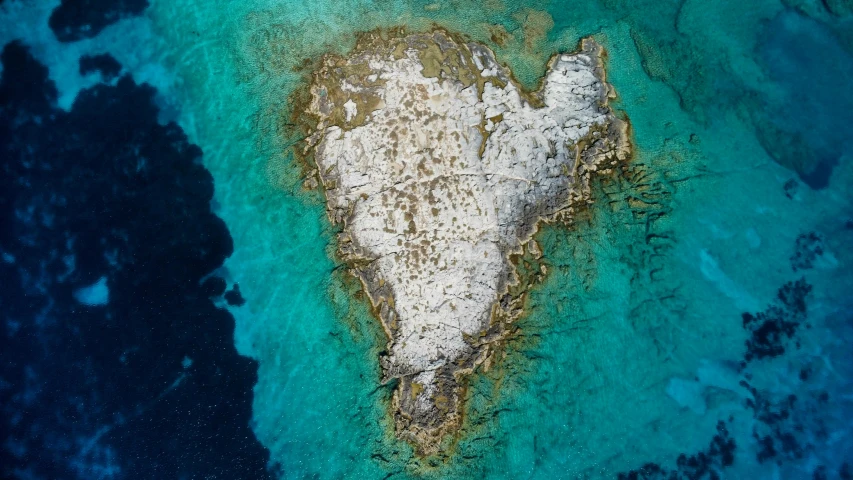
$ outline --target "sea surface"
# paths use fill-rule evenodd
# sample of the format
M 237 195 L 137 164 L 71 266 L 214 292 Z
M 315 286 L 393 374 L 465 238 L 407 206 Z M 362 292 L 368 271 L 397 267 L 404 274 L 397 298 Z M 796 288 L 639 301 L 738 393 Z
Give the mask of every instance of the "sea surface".
M 0 477 L 14 479 L 481 479 L 853 479 L 853 4 L 848 0 L 450 0 L 428 1 L 390 0 L 0 0 Z M 440 455 L 423 458 L 394 436 L 388 405 L 392 386 L 381 386 L 378 359 L 386 340 L 356 282 L 336 259 L 335 230 L 326 217 L 321 193 L 303 188 L 306 170 L 294 161 L 291 96 L 306 81 L 305 60 L 353 48 L 357 33 L 378 28 L 429 29 L 436 24 L 491 46 L 523 86 L 534 89 L 551 54 L 574 50 L 582 37 L 592 36 L 606 48 L 608 77 L 618 96 L 614 106 L 631 120 L 635 157 L 623 173 L 596 181 L 593 205 L 571 225 L 547 225 L 537 236 L 548 272 L 534 288 L 501 361 L 470 378 L 464 427 Z

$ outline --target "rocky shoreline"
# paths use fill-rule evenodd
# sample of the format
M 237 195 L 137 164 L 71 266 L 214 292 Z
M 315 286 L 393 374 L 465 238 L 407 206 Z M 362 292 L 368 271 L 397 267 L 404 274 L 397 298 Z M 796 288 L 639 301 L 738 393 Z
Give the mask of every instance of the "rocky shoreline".
M 324 55 L 312 76 L 302 119 L 309 130 L 302 154 L 316 166 L 316 180 L 322 185 L 331 222 L 342 225 L 338 240 L 339 254 L 362 283 L 389 341 L 381 362 L 384 381 L 399 380 L 391 401 L 397 434 L 415 445 L 421 454 L 437 453 L 442 438 L 461 425 L 465 378 L 490 356 L 490 346 L 504 337 L 509 324 L 521 313 L 522 295 L 509 293 L 525 291 L 512 259 L 523 253 L 540 255 L 532 237 L 541 222 L 570 220 L 574 211 L 589 202 L 590 175 L 606 173 L 630 157 L 629 124 L 615 115 L 607 104 L 613 93 L 605 78 L 600 45 L 584 38 L 577 53 L 554 55 L 539 90 L 526 93 L 486 47 L 436 27 L 432 32 L 409 34 L 402 30 L 365 33 L 348 56 Z

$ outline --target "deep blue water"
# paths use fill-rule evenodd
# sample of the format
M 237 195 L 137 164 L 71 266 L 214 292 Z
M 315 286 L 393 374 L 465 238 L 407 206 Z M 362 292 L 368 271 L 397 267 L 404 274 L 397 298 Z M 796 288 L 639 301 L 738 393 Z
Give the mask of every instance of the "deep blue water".
M 234 318 L 225 310 L 214 306 L 214 297 L 240 303 L 239 291 L 211 273 L 232 253 L 232 239 L 222 220 L 212 213 L 213 178 L 200 162 L 203 154 L 175 123 L 159 124 L 154 88 L 136 83 L 110 55 L 80 58 L 80 72 L 98 71 L 107 83 L 80 92 L 69 112 L 56 108 L 57 94 L 46 67 L 33 58 L 27 47 L 15 41 L 3 47 L 0 92 L 0 252 L 0 307 L 4 316 L 0 369 L 0 477 L 14 478 L 265 478 L 268 453 L 256 440 L 250 428 L 252 388 L 256 380 L 257 363 L 237 354 L 233 342 Z M 63 41 L 79 37 L 79 25 L 98 13 L 103 24 L 105 15 L 93 5 L 69 5 L 51 23 Z M 107 291 L 85 298 L 79 293 L 104 278 Z M 86 12 L 82 18 L 68 15 L 69 8 Z M 129 4 L 122 14 L 141 10 Z

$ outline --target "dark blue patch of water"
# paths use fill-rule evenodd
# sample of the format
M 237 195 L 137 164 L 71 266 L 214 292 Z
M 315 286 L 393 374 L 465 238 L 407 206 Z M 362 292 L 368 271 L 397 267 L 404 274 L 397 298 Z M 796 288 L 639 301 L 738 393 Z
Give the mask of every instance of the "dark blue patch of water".
M 69 112 L 56 108 L 57 92 L 44 67 L 21 44 L 11 43 L 3 48 L 0 91 L 0 331 L 0 478 L 267 478 L 268 454 L 250 431 L 252 390 L 257 378 L 257 363 L 237 354 L 233 342 L 234 318 L 210 299 L 225 293 L 222 279 L 202 280 L 232 253 L 232 240 L 224 222 L 212 213 L 213 178 L 200 162 L 202 153 L 175 123 L 159 124 L 154 88 L 123 76 L 114 86 L 101 84 L 80 92 Z

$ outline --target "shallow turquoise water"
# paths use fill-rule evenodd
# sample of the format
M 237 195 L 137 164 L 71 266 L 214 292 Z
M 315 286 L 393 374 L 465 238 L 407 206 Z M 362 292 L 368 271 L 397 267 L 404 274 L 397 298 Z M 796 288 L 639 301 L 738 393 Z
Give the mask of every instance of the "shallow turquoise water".
M 440 1 L 438 10 L 425 10 L 426 2 L 353 2 L 346 4 L 233 3 L 228 14 L 195 10 L 182 23 L 225 21 L 225 32 L 196 48 L 197 55 L 229 56 L 214 79 L 176 60 L 175 68 L 190 79 L 189 100 L 205 107 L 184 113 L 198 121 L 200 142 L 223 149 L 222 158 L 209 163 L 219 187 L 223 215 L 237 240 L 238 250 L 226 266 L 245 288 L 251 312 L 239 312 L 238 347 L 262 362 L 255 400 L 255 430 L 286 478 L 379 478 L 387 474 L 452 478 L 608 478 L 651 462 L 674 469 L 677 456 L 707 449 L 719 420 L 733 418 L 729 428 L 739 447 L 728 475 L 770 477 L 774 470 L 756 460 L 754 432 L 764 428 L 745 404 L 749 396 L 738 384 L 747 335 L 740 314 L 764 310 L 781 286 L 803 274 L 814 287 L 808 313 L 812 329 L 799 335 L 804 348 L 748 366 L 754 387 L 772 396 L 850 387 L 827 370 L 806 382 L 794 381 L 798 369 L 818 361 L 845 362 L 843 345 L 825 344 L 831 336 L 849 335 L 850 235 L 842 220 L 850 215 L 850 54 L 850 16 L 834 16 L 818 4 L 788 5 L 776 2 L 687 2 L 546 2 L 493 4 Z M 288 92 L 298 80 L 288 68 L 303 57 L 350 47 L 353 31 L 403 23 L 420 28 L 433 20 L 488 42 L 488 24 L 502 24 L 515 38 L 497 51 L 525 84 L 534 85 L 550 52 L 572 49 L 581 36 L 595 35 L 609 50 L 609 76 L 619 95 L 618 105 L 632 121 L 638 153 L 632 177 L 604 187 L 591 219 L 570 229 L 548 228 L 540 238 L 551 273 L 531 297 L 529 312 L 504 362 L 471 380 L 469 421 L 450 455 L 417 460 L 408 446 L 393 439 L 385 412 L 389 391 L 376 387 L 379 375 L 375 359 L 382 341 L 362 301 L 352 301 L 331 258 L 331 233 L 317 196 L 302 194 L 274 129 Z M 827 449 L 812 448 L 805 459 L 788 459 L 781 478 L 803 478 L 817 463 L 836 468 L 851 446 L 846 439 Z M 813 230 L 825 236 L 826 262 L 807 271 L 794 273 L 789 262 L 798 236 Z M 155 22 L 170 41 L 186 34 L 169 7 L 156 5 Z M 220 146 L 219 133 L 237 119 L 247 139 L 238 145 Z M 537 16 L 526 8 L 544 11 L 553 19 L 553 28 L 536 32 Z M 813 169 L 836 165 L 825 186 L 813 180 Z M 798 191 L 789 199 L 783 186 L 792 179 Z M 694 390 L 677 388 L 696 378 L 702 378 Z M 841 403 L 833 418 L 844 418 L 849 406 Z M 270 186 L 270 179 L 282 178 L 283 189 Z M 223 102 L 211 110 L 209 99 Z
M 672 470 L 680 453 L 691 455 L 708 447 L 722 419 L 737 445 L 733 464 L 722 469 L 727 478 L 809 478 L 820 464 L 834 474 L 852 454 L 849 345 L 853 339 L 851 194 L 853 138 L 853 7 L 840 2 L 752 1 L 646 1 L 588 0 L 571 2 L 363 1 L 334 2 L 232 1 L 203 6 L 194 1 L 155 2 L 133 28 L 149 32 L 151 52 L 134 71 L 162 84 L 181 124 L 205 152 L 205 164 L 215 177 L 218 211 L 234 237 L 236 251 L 223 268 L 239 284 L 248 305 L 235 311 L 237 350 L 261 362 L 254 403 L 254 430 L 284 478 L 612 478 L 650 462 Z M 418 30 L 436 22 L 487 43 L 496 24 L 511 35 L 504 47 L 491 45 L 525 85 L 534 86 L 551 52 L 572 50 L 580 38 L 592 34 L 608 49 L 608 78 L 619 95 L 617 105 L 631 120 L 638 155 L 624 178 L 602 182 L 590 215 L 570 227 L 547 227 L 539 236 L 550 274 L 532 293 L 527 312 L 503 362 L 471 379 L 466 426 L 447 455 L 419 460 L 407 444 L 395 440 L 386 412 L 389 390 L 379 387 L 377 356 L 385 341 L 356 288 L 333 259 L 334 239 L 318 193 L 304 191 L 282 125 L 287 122 L 287 98 L 301 77 L 291 69 L 304 58 L 352 47 L 355 31 L 402 24 Z M 807 302 L 807 324 L 785 342 L 787 353 L 740 366 L 749 334 L 741 314 L 766 310 L 784 284 L 802 277 L 813 287 Z M 799 396 L 797 442 L 804 446 L 801 457 L 780 451 L 781 466 L 756 459 L 768 427 L 747 403 L 759 396 L 775 401 L 792 394 Z M 792 267 L 799 237 L 810 231 L 822 237 L 822 249 L 809 267 Z M 820 391 L 837 400 L 813 414 Z M 126 53 L 133 48 L 115 41 L 112 50 Z M 738 384 L 746 379 L 758 394 Z

